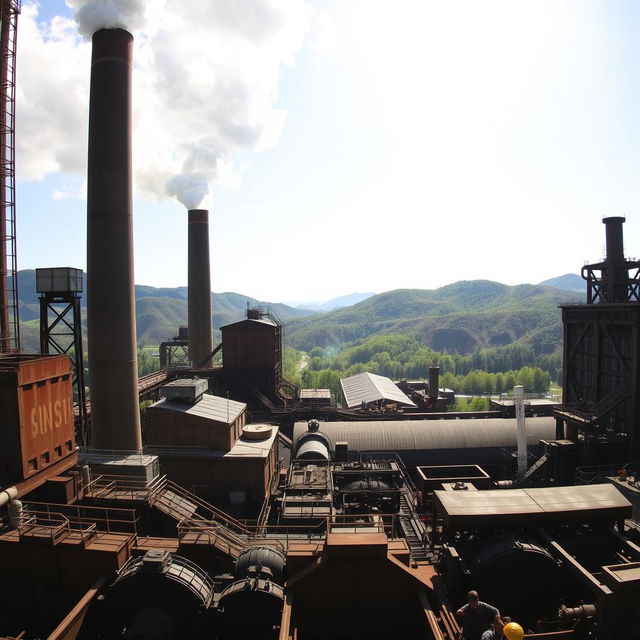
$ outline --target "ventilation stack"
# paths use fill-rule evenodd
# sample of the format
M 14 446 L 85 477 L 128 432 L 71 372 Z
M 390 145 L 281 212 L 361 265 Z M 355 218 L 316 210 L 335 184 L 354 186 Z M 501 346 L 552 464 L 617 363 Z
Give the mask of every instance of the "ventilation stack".
M 138 379 L 133 268 L 133 235 L 131 157 L 131 77 L 133 36 L 123 29 L 102 29 L 93 34 L 88 148 L 87 221 L 88 347 L 92 417 L 92 445 L 97 449 L 140 450 L 142 446 L 137 387 Z
M 603 274 L 606 283 L 604 287 L 605 292 L 606 302 L 616 303 L 623 302 L 627 302 L 627 291 L 628 271 L 625 260 L 623 242 L 623 230 L 622 226 L 625 221 L 625 217 L 610 217 L 602 219 L 606 229 L 606 250 L 605 267 Z
M 203 209 L 190 209 L 188 213 L 188 346 L 189 358 L 194 369 L 210 369 L 212 365 L 211 355 L 213 350 L 210 266 L 208 211 Z

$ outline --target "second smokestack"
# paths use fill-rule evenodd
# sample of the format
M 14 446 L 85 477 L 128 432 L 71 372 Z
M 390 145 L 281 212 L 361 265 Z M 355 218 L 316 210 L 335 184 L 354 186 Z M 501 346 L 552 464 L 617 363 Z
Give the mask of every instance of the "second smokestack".
M 213 349 L 212 328 L 212 315 L 211 294 L 208 210 L 200 209 L 190 209 L 188 213 L 188 349 L 192 367 L 198 369 L 209 369 L 212 365 L 211 353 Z

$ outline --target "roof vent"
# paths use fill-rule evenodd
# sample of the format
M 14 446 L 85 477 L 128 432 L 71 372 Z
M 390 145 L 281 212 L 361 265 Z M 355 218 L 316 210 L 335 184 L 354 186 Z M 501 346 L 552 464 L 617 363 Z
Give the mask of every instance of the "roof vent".
M 272 436 L 273 428 L 271 425 L 263 424 L 251 424 L 249 425 L 245 425 L 242 429 L 242 438 L 249 440 L 264 440 Z
M 188 404 L 195 404 L 200 400 L 208 388 L 208 380 L 205 378 L 195 378 L 191 379 L 180 379 L 172 381 L 164 385 L 161 390 L 161 395 L 169 401 L 180 402 Z

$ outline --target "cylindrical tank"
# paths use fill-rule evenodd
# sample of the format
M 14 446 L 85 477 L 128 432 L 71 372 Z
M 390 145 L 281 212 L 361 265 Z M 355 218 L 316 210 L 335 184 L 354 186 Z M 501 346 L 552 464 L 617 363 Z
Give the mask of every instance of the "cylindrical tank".
M 274 625 L 278 625 L 281 618 L 284 591 L 283 587 L 285 566 L 285 556 L 277 548 L 261 545 L 246 550 L 241 554 L 236 562 L 234 573 L 236 579 L 223 590 L 218 603 L 219 617 L 218 630 L 223 637 L 229 640 L 270 637 Z
M 121 450 L 140 450 L 142 445 L 139 409 L 133 262 L 133 230 L 131 162 L 131 77 L 133 36 L 123 29 L 102 29 L 93 34 L 89 120 L 87 196 L 87 317 L 92 419 L 92 444 L 95 448 Z
M 507 615 L 516 620 L 534 624 L 530 619 L 532 612 L 554 611 L 564 584 L 564 575 L 562 569 L 550 554 L 535 540 L 522 535 L 509 533 L 460 545 L 456 547 L 470 573 L 469 578 L 469 587 L 478 590 L 482 599 L 498 607 L 502 615 Z
M 251 573 L 255 573 L 260 574 L 261 570 L 265 568 L 269 569 L 271 579 L 279 584 L 283 584 L 285 564 L 285 556 L 280 551 L 273 547 L 269 546 L 255 546 L 241 553 L 236 562 L 234 572 L 234 576 L 239 579 L 244 578 Z
M 330 448 L 330 443 L 327 437 L 319 431 L 314 430 L 310 430 L 301 435 L 296 443 L 295 456 L 297 459 L 310 460 L 323 460 L 328 461 L 331 459 Z
M 200 369 L 211 368 L 212 361 L 210 356 L 213 349 L 212 332 L 212 316 L 211 293 L 208 210 L 193 209 L 188 211 L 188 349 L 192 367 Z
M 214 589 L 212 581 L 204 570 L 182 557 L 162 550 L 150 550 L 141 557 L 132 557 L 126 562 L 111 585 L 102 592 L 104 597 L 95 601 L 87 615 L 78 639 L 87 640 L 99 637 L 105 640 L 115 640 L 123 637 L 129 640 L 184 640 L 193 638 L 210 637 L 203 632 L 209 627 L 208 610 L 212 602 Z M 100 630 L 100 637 L 95 633 Z

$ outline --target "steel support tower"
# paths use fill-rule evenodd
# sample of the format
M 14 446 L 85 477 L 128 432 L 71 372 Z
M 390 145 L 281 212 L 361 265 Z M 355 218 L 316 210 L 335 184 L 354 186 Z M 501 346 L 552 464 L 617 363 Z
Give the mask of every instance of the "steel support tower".
M 20 11 L 20 0 L 0 0 L 0 178 L 0 353 L 16 352 L 20 350 L 20 342 L 18 312 L 16 226 L 15 213 L 15 79 L 17 24 L 17 17 Z
M 85 387 L 81 316 L 81 295 L 83 287 L 83 278 L 81 269 L 65 268 L 36 269 L 36 289 L 39 294 L 40 308 L 40 350 L 42 354 L 58 353 L 68 355 L 71 361 L 73 376 L 75 423 L 76 427 L 76 440 L 84 446 L 88 445 L 88 422 Z

